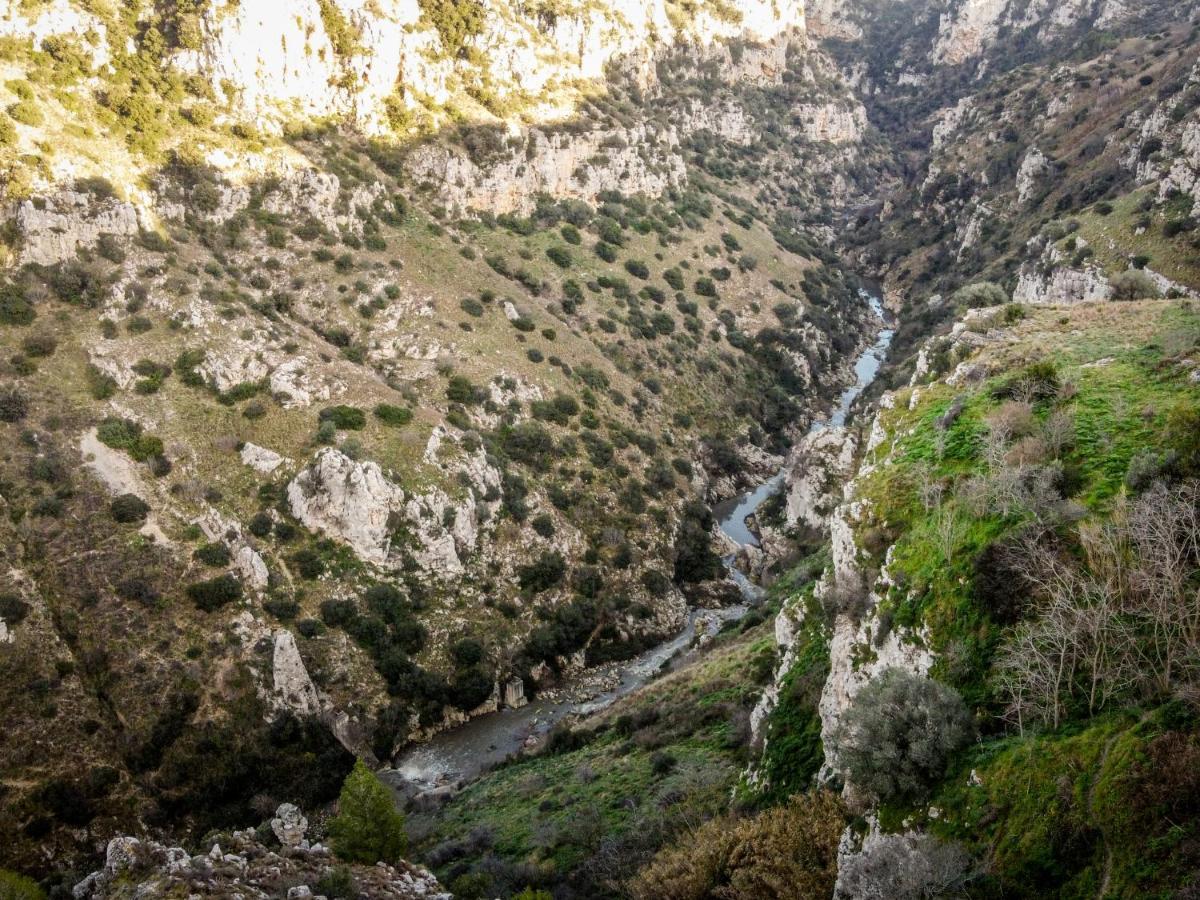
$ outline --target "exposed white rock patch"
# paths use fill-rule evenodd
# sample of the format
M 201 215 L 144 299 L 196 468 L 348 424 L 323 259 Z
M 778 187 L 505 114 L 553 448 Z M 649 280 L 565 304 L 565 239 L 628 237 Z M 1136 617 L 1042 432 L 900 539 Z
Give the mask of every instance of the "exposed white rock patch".
M 825 142 L 842 145 L 860 142 L 867 122 L 865 108 L 858 104 L 847 106 L 835 103 L 819 104 L 808 104 L 799 106 L 793 111 L 792 120 L 807 140 L 815 142 Z
M 948 142 L 950 137 L 962 126 L 967 117 L 974 109 L 974 99 L 970 97 L 964 97 L 958 101 L 955 106 L 946 108 L 940 111 L 933 126 L 931 138 L 933 151 L 939 150 Z
M 17 264 L 34 263 L 47 265 L 74 258 L 81 248 L 94 248 L 104 233 L 123 238 L 137 235 L 144 225 L 137 208 L 132 204 L 112 198 L 102 199 L 94 195 L 72 191 L 61 191 L 49 196 L 17 201 L 9 205 L 5 216 L 20 236 Z
M 433 185 L 442 204 L 456 211 L 481 210 L 527 213 L 532 210 L 536 193 L 593 201 L 604 190 L 657 195 L 683 180 L 685 172 L 674 130 L 642 125 L 616 132 L 596 131 L 582 134 L 548 133 L 533 128 L 524 135 L 524 149 L 484 164 L 470 156 L 464 148 L 434 142 L 414 151 L 407 164 L 411 179 Z
M 320 450 L 312 463 L 298 474 L 288 486 L 287 495 L 291 511 L 305 527 L 328 535 L 348 544 L 360 558 L 377 565 L 387 565 L 391 546 L 390 516 L 404 501 L 404 491 L 387 479 L 376 462 L 356 462 L 332 447 Z
M 808 434 L 798 442 L 790 457 L 785 482 L 785 520 L 789 526 L 801 525 L 818 530 L 826 528 L 830 514 L 839 501 L 841 486 L 850 474 L 854 462 L 855 440 L 847 428 L 829 427 Z
M 273 639 L 272 677 L 275 696 L 280 703 L 292 712 L 302 715 L 314 715 L 322 710 L 321 699 L 308 673 L 291 631 L 280 630 L 275 632 Z
M 1019 203 L 1024 204 L 1029 202 L 1049 170 L 1049 161 L 1037 147 L 1031 147 L 1026 153 L 1019 168 L 1016 179 Z
M 260 592 L 266 589 L 269 584 L 269 572 L 265 563 L 257 551 L 248 545 L 244 544 L 237 548 L 233 556 L 233 564 L 243 583 Z
M 297 357 L 283 363 L 270 373 L 269 383 L 272 393 L 281 399 L 283 406 L 288 409 L 305 408 L 317 402 L 326 402 L 344 391 L 344 386 L 329 375 L 321 374 L 321 369 L 305 357 Z
M 260 474 L 265 475 L 270 475 L 283 464 L 290 461 L 281 455 L 269 449 L 248 442 L 243 445 L 240 456 L 242 462 Z

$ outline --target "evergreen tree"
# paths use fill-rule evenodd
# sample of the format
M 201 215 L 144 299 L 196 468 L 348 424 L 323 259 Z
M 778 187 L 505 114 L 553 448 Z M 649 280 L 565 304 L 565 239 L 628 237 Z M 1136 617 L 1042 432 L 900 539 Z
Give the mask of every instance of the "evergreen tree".
M 338 803 L 338 815 L 330 824 L 329 833 L 333 850 L 341 858 L 349 862 L 372 864 L 381 861 L 391 863 L 397 861 L 406 849 L 406 836 L 403 816 L 397 809 L 391 794 L 362 761 L 358 760 L 343 784 Z

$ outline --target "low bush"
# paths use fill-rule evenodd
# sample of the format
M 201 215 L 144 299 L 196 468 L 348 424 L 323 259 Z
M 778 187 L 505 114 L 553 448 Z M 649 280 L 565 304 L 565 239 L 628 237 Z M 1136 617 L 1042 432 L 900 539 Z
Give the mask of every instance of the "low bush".
M 241 598 L 242 594 L 242 588 L 240 582 L 232 574 L 228 573 L 208 580 L 194 583 L 186 587 L 186 594 L 198 609 L 209 613 Z
M 384 424 L 391 427 L 399 427 L 409 424 L 413 418 L 413 411 L 405 407 L 384 403 L 375 406 L 374 415 Z
M 204 544 L 195 550 L 193 555 L 196 560 L 207 566 L 214 567 L 220 567 L 228 565 L 231 559 L 231 554 L 229 549 L 224 543 L 218 542 Z
M 145 520 L 150 510 L 149 506 L 139 497 L 131 493 L 127 493 L 119 496 L 110 503 L 110 514 L 115 521 L 121 523 L 138 523 Z
M 319 422 L 332 422 L 337 430 L 362 430 L 366 424 L 366 416 L 363 410 L 348 405 L 338 405 L 322 409 L 319 414 Z

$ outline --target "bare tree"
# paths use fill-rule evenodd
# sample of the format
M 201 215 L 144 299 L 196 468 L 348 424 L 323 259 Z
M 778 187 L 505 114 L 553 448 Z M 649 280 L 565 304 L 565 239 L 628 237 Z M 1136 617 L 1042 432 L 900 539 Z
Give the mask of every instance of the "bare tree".
M 1006 715 L 1020 730 L 1032 724 L 1058 725 L 1071 704 L 1095 714 L 1116 697 L 1136 691 L 1159 696 L 1171 693 L 1196 697 L 1200 673 L 1200 487 L 1194 482 L 1173 488 L 1158 485 L 1131 504 L 1118 502 L 1106 524 L 1080 524 L 1079 539 L 1087 564 L 1083 565 L 1060 553 L 1038 536 L 1027 537 L 1018 550 L 1026 579 L 1038 604 L 1036 617 L 1020 626 L 1002 648 L 998 660 L 1002 689 L 1008 698 Z

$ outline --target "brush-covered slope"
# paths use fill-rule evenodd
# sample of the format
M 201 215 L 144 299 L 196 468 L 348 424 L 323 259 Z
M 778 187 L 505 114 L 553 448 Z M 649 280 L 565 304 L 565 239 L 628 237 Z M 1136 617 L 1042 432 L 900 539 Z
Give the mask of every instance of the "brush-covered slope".
M 846 362 L 871 330 L 870 313 L 813 223 L 829 205 L 867 191 L 881 147 L 830 61 L 807 43 L 799 7 L 755 4 L 373 4 L 296 2 L 276 17 L 254 4 L 7 3 L 1 13 L 6 267 L 0 291 L 1 664 L 6 738 L 1 756 L 3 864 L 45 872 L 66 867 L 137 823 L 169 835 L 254 822 L 284 799 L 309 809 L 332 797 L 355 754 L 385 762 L 403 744 L 561 681 L 593 663 L 629 655 L 680 627 L 689 598 L 722 602 L 708 506 L 773 467 L 814 410 L 847 379 Z M 772 170 L 777 190 L 764 196 L 757 179 Z

